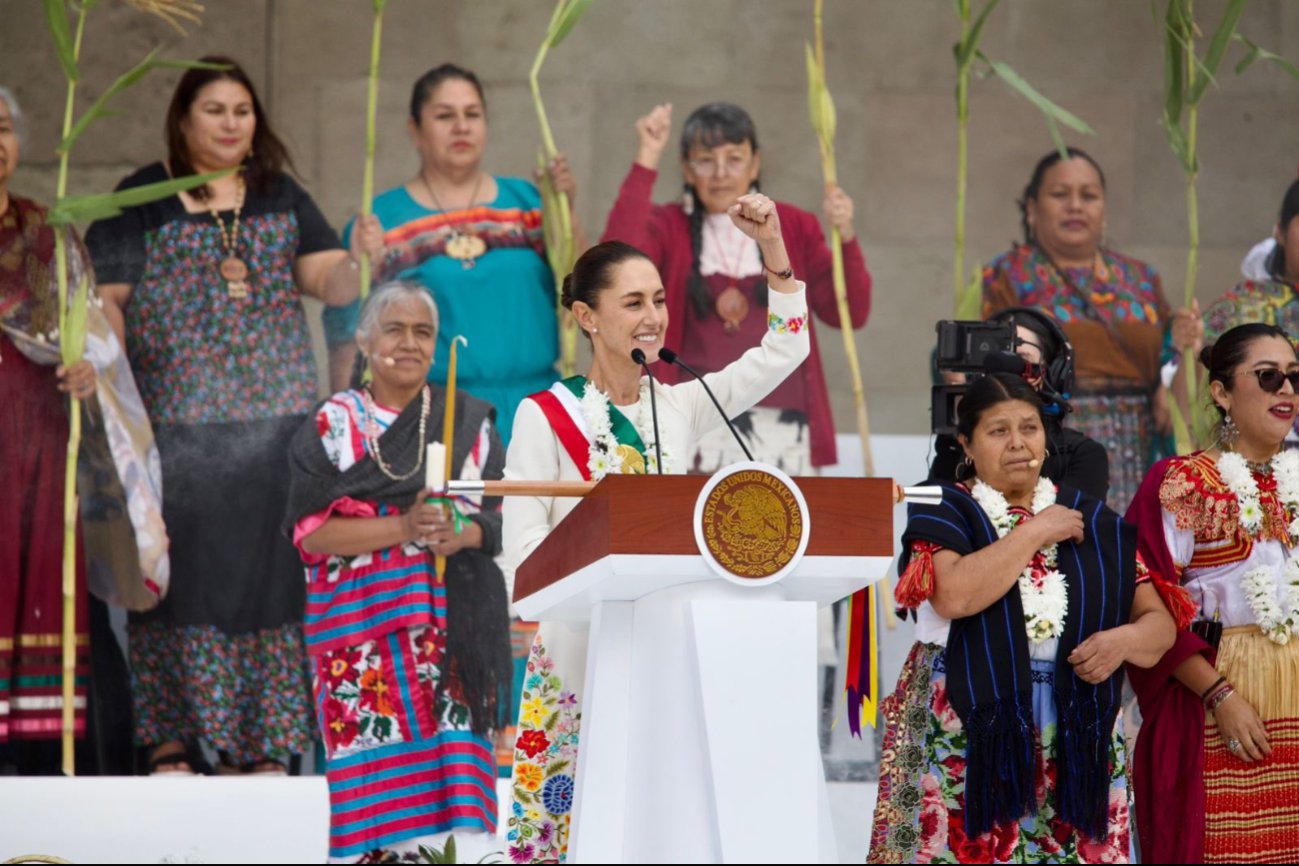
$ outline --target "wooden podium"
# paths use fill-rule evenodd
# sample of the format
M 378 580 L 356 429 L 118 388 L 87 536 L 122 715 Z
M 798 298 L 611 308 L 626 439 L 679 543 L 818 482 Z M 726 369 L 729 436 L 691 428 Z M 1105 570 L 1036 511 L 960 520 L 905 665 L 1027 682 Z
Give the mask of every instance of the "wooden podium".
M 709 479 L 701 476 L 619 476 L 603 479 L 516 571 L 515 605 L 524 619 L 589 624 L 576 785 L 568 860 L 581 863 L 762 862 L 838 862 L 819 749 L 816 610 L 882 578 L 893 558 L 893 489 L 890 479 L 795 478 L 806 501 L 809 536 L 803 556 L 779 582 L 755 586 L 721 576 L 701 555 L 693 523 L 697 500 Z

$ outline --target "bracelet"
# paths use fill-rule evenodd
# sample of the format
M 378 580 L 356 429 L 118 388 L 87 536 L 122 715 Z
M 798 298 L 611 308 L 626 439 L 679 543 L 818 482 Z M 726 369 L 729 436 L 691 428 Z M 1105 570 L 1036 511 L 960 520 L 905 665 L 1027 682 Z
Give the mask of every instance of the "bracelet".
M 1221 676 L 1201 693 L 1201 700 L 1203 701 L 1207 700 L 1211 693 L 1220 685 L 1227 681 L 1225 676 Z
M 1209 699 L 1207 706 L 1208 711 L 1214 711 L 1231 696 L 1235 693 L 1234 688 L 1229 684 L 1213 694 Z
M 770 274 L 778 279 L 782 280 L 791 279 L 793 276 L 792 264 L 782 271 L 775 271 L 768 267 L 764 261 L 763 265 L 764 269 Z

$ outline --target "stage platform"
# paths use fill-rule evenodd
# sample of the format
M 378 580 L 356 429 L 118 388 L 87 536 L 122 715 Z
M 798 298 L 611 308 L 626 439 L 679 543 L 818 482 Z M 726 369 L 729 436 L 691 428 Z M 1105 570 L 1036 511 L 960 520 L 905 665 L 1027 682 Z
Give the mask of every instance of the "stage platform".
M 327 851 L 328 803 L 326 783 L 322 775 L 290 778 L 170 777 L 0 778 L 0 863 L 21 855 L 51 855 L 77 863 L 324 863 Z M 840 863 L 860 863 L 865 855 L 877 785 L 864 783 L 829 783 Z M 507 803 L 508 781 L 503 779 L 498 787 L 502 803 Z M 779 816 L 772 815 L 773 826 L 779 824 Z M 505 851 L 502 831 L 499 850 Z

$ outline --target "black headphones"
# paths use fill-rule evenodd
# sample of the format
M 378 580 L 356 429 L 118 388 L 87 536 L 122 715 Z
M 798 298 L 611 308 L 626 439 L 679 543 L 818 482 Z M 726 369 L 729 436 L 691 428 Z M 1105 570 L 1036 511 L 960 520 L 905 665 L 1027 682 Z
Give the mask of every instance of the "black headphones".
M 1054 353 L 1044 365 L 1045 373 L 1041 390 L 1047 414 L 1061 419 L 1071 411 L 1069 401 L 1074 382 L 1075 370 L 1074 349 L 1057 320 L 1049 314 L 1037 308 L 1022 306 L 1016 306 L 999 310 L 990 320 L 1015 325 L 1020 319 L 1030 318 L 1049 334 L 1056 345 Z

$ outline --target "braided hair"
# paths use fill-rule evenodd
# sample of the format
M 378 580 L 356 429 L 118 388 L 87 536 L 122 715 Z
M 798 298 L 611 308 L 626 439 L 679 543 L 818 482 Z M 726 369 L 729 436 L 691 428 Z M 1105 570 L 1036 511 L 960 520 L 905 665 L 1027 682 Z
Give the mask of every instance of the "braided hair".
M 686 161 L 692 148 L 698 146 L 711 149 L 722 144 L 750 144 L 755 154 L 759 149 L 755 126 L 751 117 L 743 108 L 728 102 L 712 102 L 699 107 L 688 117 L 683 127 L 680 143 L 681 160 Z M 686 182 L 684 188 L 685 209 L 688 215 L 692 261 L 687 293 L 696 317 L 702 319 L 713 313 L 713 303 L 701 272 L 700 260 L 703 243 L 703 230 L 706 210 L 694 187 Z M 756 293 L 759 303 L 765 303 L 765 278 Z M 755 179 L 754 190 L 760 189 L 759 182 Z

